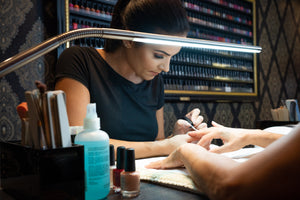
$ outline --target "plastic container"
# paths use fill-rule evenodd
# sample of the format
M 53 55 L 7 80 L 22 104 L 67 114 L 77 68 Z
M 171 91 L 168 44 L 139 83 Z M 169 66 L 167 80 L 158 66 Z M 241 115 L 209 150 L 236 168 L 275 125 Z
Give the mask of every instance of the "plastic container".
M 75 138 L 75 144 L 80 144 L 84 146 L 84 158 L 85 180 L 85 199 L 90 200 L 98 199 L 102 199 L 106 197 L 109 193 L 110 189 L 110 182 L 109 147 L 109 138 L 106 132 L 100 130 L 100 120 L 97 116 L 96 109 L 96 104 L 87 104 L 87 112 L 86 117 L 84 120 L 84 124 L 83 131 L 77 134 Z

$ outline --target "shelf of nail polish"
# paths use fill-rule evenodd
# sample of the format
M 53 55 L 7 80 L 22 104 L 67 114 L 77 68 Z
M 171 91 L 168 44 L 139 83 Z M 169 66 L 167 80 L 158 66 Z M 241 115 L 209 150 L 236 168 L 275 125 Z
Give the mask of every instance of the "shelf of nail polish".
M 186 52 L 182 52 L 172 57 L 171 62 L 172 63 L 180 65 L 200 66 L 204 66 L 206 67 L 223 69 L 241 71 L 253 72 L 253 64 L 251 60 L 241 59 L 234 59 L 227 57 L 219 57 L 219 56 L 203 54 Z
M 221 34 L 216 31 L 212 30 L 204 30 L 198 27 L 194 28 L 196 27 L 191 26 L 191 28 L 189 32 L 188 33 L 188 37 L 191 38 L 195 38 L 209 40 L 217 41 L 222 42 L 226 42 L 238 44 L 248 45 L 252 45 L 252 40 L 249 40 L 249 38 L 245 38 L 241 37 L 238 35 L 235 36 L 231 34 L 227 33 L 223 33 Z
M 73 9 L 79 8 L 79 9 L 102 10 L 103 6 L 107 6 L 112 7 L 116 4 L 117 0 L 69 0 L 69 8 L 75 8 Z
M 213 51 L 205 51 L 199 50 L 195 51 L 185 48 L 183 48 L 180 53 L 172 57 L 172 60 L 179 61 L 185 61 L 190 62 L 190 61 L 194 62 L 198 61 L 198 63 L 205 58 L 201 58 L 201 56 L 209 56 L 204 59 L 208 59 L 212 60 L 213 58 L 225 60 L 229 60 L 232 62 L 234 62 L 236 60 L 240 60 L 246 62 L 252 62 L 253 60 L 253 55 L 251 54 L 246 54 L 244 53 L 238 54 L 234 52 L 229 53 L 227 52 L 222 52 L 220 51 L 216 52 L 212 50 Z
M 83 16 L 90 18 L 101 20 L 107 21 L 110 22 L 111 20 L 111 15 L 104 14 L 100 13 L 90 12 L 90 13 L 83 10 L 75 11 L 77 10 L 70 10 L 70 14 L 76 15 Z
M 171 64 L 169 72 L 162 72 L 163 77 L 165 78 L 169 78 L 169 77 L 173 78 L 184 79 L 197 79 L 213 81 L 233 82 L 248 83 L 253 83 L 253 77 L 251 72 L 243 72 L 232 70 L 216 69 L 209 67 L 199 67 L 176 65 Z
M 242 13 L 249 14 L 249 15 L 253 13 L 252 10 L 252 5 L 248 2 L 250 1 L 232 0 L 202 0 L 205 2 L 210 3 L 217 6 L 221 6 L 227 9 L 229 9 L 233 11 Z M 197 0 L 192 0 L 192 2 L 197 2 Z M 190 2 L 189 0 L 188 2 Z
M 239 66 L 239 68 L 234 67 L 227 65 L 229 64 L 221 63 L 211 63 L 210 65 L 208 64 L 192 63 L 188 63 L 188 64 L 183 62 L 177 61 L 170 61 L 171 65 L 169 66 L 174 66 L 187 67 L 192 69 L 194 68 L 196 68 L 194 69 L 203 67 L 213 69 L 218 69 L 226 71 L 230 71 L 247 72 L 253 73 L 253 70 L 245 67 L 246 66 Z M 171 73 L 167 72 L 162 72 L 162 74 L 166 74 L 167 75 Z M 245 68 L 242 68 L 243 67 Z
M 69 9 L 70 15 L 77 15 L 90 18 L 104 20 L 110 22 L 112 17 L 112 15 L 113 5 L 107 4 L 103 4 L 102 1 L 98 2 L 99 1 L 78 1 L 74 0 L 69 2 Z M 106 2 L 110 2 L 112 1 L 108 1 Z
M 241 15 L 243 14 L 236 13 L 233 11 L 223 11 L 222 8 L 216 7 L 203 2 L 197 2 L 197 4 L 189 3 L 186 1 L 184 1 L 184 7 L 185 7 L 187 11 L 192 12 L 194 11 L 195 12 L 201 13 L 201 15 L 211 16 L 217 18 L 231 22 L 238 24 L 249 26 L 251 27 L 252 25 L 252 21 L 251 16 Z
M 111 5 L 114 6 L 116 4 L 117 0 L 96 0 L 94 1 L 98 2 Z
M 241 52 L 237 52 L 222 50 L 210 49 L 196 48 L 188 47 L 184 47 L 181 49 L 181 53 L 186 52 L 195 52 L 199 53 L 204 54 L 215 56 L 227 57 L 233 59 L 241 59 L 246 60 L 253 61 L 253 54 L 245 53 Z
M 82 28 L 87 28 L 94 27 L 101 28 L 105 28 L 109 27 L 109 23 L 98 20 L 89 19 L 75 16 L 70 16 L 69 30 L 74 30 Z
M 249 81 L 245 80 L 240 80 L 240 77 L 236 77 L 236 80 L 233 76 L 233 78 L 225 77 L 223 77 L 211 75 L 204 75 L 208 77 L 199 77 L 193 79 L 191 76 L 181 76 L 181 79 L 177 79 L 176 77 L 178 76 L 170 76 L 172 75 L 165 77 L 166 79 L 171 78 L 175 80 L 175 79 L 181 81 L 188 81 L 199 80 L 199 78 L 202 80 L 207 81 L 210 83 L 215 83 L 217 81 L 224 83 L 234 83 L 247 84 L 251 84 L 254 82 L 250 80 Z
M 168 79 L 164 79 L 164 87 L 165 91 L 172 90 L 174 90 L 178 92 L 182 92 L 184 95 L 185 93 L 193 91 L 195 94 L 203 92 L 219 92 L 234 93 L 232 92 L 241 93 L 252 93 L 253 91 L 252 85 L 243 84 L 239 83 L 233 83 L 215 82 L 211 82 L 204 80 L 194 80 L 186 79 L 188 80 Z
M 105 28 L 109 27 L 109 23 L 98 20 L 89 19 L 82 17 L 75 16 L 71 15 L 70 18 L 69 30 L 74 30 L 82 28 L 87 28 L 94 27 L 101 28 Z M 83 46 L 91 46 L 97 48 L 102 48 L 104 45 L 104 39 L 98 38 L 84 38 L 80 39 L 77 39 L 70 42 L 70 46 L 76 45 Z
M 69 15 L 68 20 L 69 26 L 69 30 L 73 30 L 83 28 L 97 27 L 98 28 L 106 28 L 110 26 L 110 22 L 112 18 L 112 14 L 114 5 L 116 4 L 117 0 L 69 0 L 68 4 L 69 12 L 65 14 Z M 76 45 L 83 46 L 91 46 L 97 48 L 102 48 L 104 45 L 104 39 L 98 38 L 85 38 L 81 39 L 78 39 L 70 42 L 70 46 Z
M 202 1 L 192 0 L 183 0 L 183 6 L 187 9 L 189 9 L 204 13 L 205 13 L 226 19 L 238 22 L 245 24 L 252 25 L 252 20 L 244 16 L 249 16 L 251 17 L 252 10 L 252 5 L 246 2 L 237 1 L 236 0 L 237 4 L 233 4 L 232 2 L 228 1 L 205 0 Z M 226 8 L 226 12 L 223 12 L 223 8 Z
M 92 47 L 99 48 L 103 48 L 104 44 L 104 40 L 97 38 L 81 38 L 83 39 L 72 40 L 74 41 L 70 42 L 70 46 L 76 46 L 74 45 L 81 46 Z
M 233 24 L 228 23 L 230 22 L 225 22 L 219 19 L 216 19 L 205 16 L 200 14 L 196 14 L 190 13 L 188 11 L 188 19 L 190 23 L 197 25 L 202 26 L 205 28 L 215 29 L 222 32 L 226 33 L 230 33 L 243 36 L 244 37 L 252 38 L 253 34 L 251 28 L 248 28 L 246 29 L 239 25 Z

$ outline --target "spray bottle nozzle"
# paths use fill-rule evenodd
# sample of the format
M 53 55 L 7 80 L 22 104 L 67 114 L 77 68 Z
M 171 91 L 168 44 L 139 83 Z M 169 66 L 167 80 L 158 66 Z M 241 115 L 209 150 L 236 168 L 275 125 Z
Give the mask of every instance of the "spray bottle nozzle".
M 90 103 L 92 104 L 88 104 L 87 107 L 86 118 L 90 118 L 90 119 L 99 117 L 97 115 L 96 108 L 96 104 L 94 103 Z
M 91 103 L 87 105 L 87 109 L 86 116 L 84 120 L 84 129 L 99 129 L 100 127 L 100 120 L 97 115 L 96 108 L 96 103 Z

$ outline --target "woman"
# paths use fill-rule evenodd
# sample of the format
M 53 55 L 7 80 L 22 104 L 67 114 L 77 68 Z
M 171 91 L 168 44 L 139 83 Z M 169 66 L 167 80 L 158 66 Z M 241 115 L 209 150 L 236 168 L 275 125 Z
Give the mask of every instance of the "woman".
M 180 47 L 141 44 L 129 41 L 107 40 L 104 49 L 73 47 L 66 50 L 61 55 L 56 68 L 56 84 L 55 89 L 65 91 L 67 99 L 67 109 L 69 120 L 71 126 L 82 126 L 88 103 L 95 102 L 97 106 L 97 113 L 101 120 L 101 129 L 107 132 L 111 138 L 110 143 L 116 146 L 121 145 L 136 148 L 136 158 L 161 155 L 167 155 L 179 145 L 193 140 L 187 135 L 180 135 L 164 140 L 164 127 L 163 113 L 164 95 L 163 82 L 160 72 L 169 70 L 170 58 L 180 51 Z M 186 14 L 180 0 L 119 0 L 114 9 L 111 26 L 113 28 L 152 33 L 166 34 L 186 37 L 189 27 Z M 189 125 L 185 120 L 179 120 L 174 126 L 174 134 L 183 134 L 190 130 Z M 203 119 L 198 108 L 187 114 L 196 127 L 200 125 Z

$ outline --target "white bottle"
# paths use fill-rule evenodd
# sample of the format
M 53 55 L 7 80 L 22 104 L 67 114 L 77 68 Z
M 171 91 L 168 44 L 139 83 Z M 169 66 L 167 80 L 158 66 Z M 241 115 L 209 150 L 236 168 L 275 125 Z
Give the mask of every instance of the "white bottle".
M 101 199 L 105 198 L 108 194 L 110 190 L 110 176 L 109 153 L 109 138 L 106 132 L 100 130 L 100 120 L 97 116 L 96 109 L 96 104 L 92 103 L 87 105 L 87 110 L 86 117 L 84 120 L 84 124 L 83 128 L 84 130 L 76 135 L 74 143 L 84 145 L 84 158 L 85 180 L 85 199 L 88 200 Z

